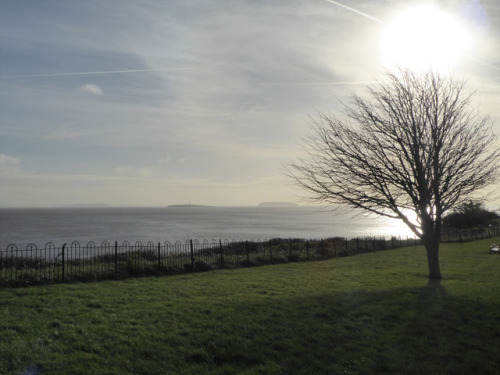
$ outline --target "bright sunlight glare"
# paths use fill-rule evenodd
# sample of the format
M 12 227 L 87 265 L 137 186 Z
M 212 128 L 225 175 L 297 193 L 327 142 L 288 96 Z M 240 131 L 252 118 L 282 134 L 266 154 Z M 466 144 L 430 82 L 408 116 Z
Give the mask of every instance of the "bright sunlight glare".
M 409 8 L 396 16 L 387 26 L 383 33 L 380 43 L 381 61 L 383 65 L 389 68 L 400 67 L 420 71 L 427 69 L 443 70 L 452 67 L 466 50 L 470 43 L 470 37 L 464 26 L 450 16 L 435 8 L 427 5 Z

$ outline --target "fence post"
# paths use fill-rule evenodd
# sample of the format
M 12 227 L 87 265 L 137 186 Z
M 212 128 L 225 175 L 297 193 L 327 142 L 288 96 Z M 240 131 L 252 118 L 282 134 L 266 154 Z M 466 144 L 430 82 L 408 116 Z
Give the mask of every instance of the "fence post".
M 116 240 L 115 242 L 114 250 L 114 254 L 115 272 L 115 277 L 118 273 L 118 244 Z
M 310 241 L 306 240 L 306 248 L 307 256 L 307 260 L 309 260 L 309 242 Z
M 224 268 L 224 257 L 222 243 L 221 239 L 219 240 L 219 244 L 220 256 L 221 268 Z
M 64 282 L 65 276 L 65 252 L 66 242 L 62 247 L 62 278 L 62 282 Z
M 249 256 L 249 249 L 248 240 L 246 240 L 245 243 L 246 252 L 247 256 L 247 260 L 248 262 L 250 261 Z
M 190 242 L 190 246 L 191 262 L 191 267 L 193 271 L 194 269 L 194 252 L 193 241 L 191 238 Z
M 158 254 L 158 269 L 162 268 L 161 267 L 161 245 L 159 241 L 157 246 Z
M 292 257 L 292 238 L 290 238 L 289 241 L 289 256 Z
M 356 237 L 357 251 L 358 255 L 360 252 L 359 241 L 359 237 Z

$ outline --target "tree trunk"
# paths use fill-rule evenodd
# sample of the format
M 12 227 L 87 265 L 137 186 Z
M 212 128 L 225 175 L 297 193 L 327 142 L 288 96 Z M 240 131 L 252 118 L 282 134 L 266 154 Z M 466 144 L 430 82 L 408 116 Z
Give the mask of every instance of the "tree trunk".
M 428 264 L 429 270 L 429 279 L 432 281 L 438 281 L 442 279 L 440 268 L 439 259 L 439 241 L 431 240 L 425 244 L 427 255 Z

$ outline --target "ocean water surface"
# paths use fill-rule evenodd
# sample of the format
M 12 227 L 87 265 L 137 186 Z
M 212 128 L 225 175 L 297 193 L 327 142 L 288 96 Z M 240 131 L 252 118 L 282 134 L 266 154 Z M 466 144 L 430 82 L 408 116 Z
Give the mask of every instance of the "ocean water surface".
M 323 208 L 299 206 L 301 207 L 174 207 L 152 208 L 86 208 L 0 209 L 0 249 L 4 249 L 10 244 L 14 244 L 19 248 L 23 248 L 31 242 L 42 248 L 48 241 L 57 246 L 75 241 L 83 245 L 92 240 L 97 244 L 104 241 L 115 242 L 166 242 L 185 241 L 190 239 L 207 240 L 217 239 L 240 240 L 264 240 L 274 238 L 302 238 L 315 239 L 341 236 L 339 237 L 392 236 L 413 237 L 410 231 L 399 221 L 370 216 L 365 216 L 348 211 L 334 211 Z

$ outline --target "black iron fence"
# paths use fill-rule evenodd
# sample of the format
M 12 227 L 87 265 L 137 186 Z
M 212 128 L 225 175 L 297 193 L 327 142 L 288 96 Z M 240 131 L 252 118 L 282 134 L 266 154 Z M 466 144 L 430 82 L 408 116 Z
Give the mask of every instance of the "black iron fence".
M 22 286 L 37 284 L 82 281 L 90 281 L 146 275 L 173 274 L 204 271 L 220 268 L 230 268 L 296 261 L 314 260 L 353 255 L 368 252 L 392 249 L 422 244 L 419 239 L 394 237 L 388 239 L 383 237 L 368 237 L 347 239 L 337 237 L 320 240 L 292 239 L 274 239 L 263 241 L 238 241 L 218 240 L 206 241 L 190 240 L 183 242 L 146 243 L 136 242 L 132 244 L 127 241 L 120 244 L 105 241 L 98 245 L 91 241 L 83 247 L 78 241 L 58 247 L 49 241 L 42 249 L 33 244 L 27 245 L 25 249 L 20 249 L 11 243 L 5 250 L 0 250 L 0 286 Z M 498 230 L 492 231 L 472 232 L 462 232 L 455 240 L 475 240 L 499 235 Z
M 442 233 L 441 240 L 443 242 L 461 242 L 472 241 L 481 239 L 494 237 L 500 235 L 500 226 L 497 224 L 482 228 L 458 229 L 449 228 L 445 228 Z

